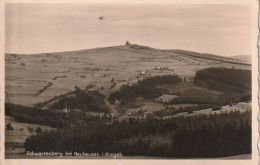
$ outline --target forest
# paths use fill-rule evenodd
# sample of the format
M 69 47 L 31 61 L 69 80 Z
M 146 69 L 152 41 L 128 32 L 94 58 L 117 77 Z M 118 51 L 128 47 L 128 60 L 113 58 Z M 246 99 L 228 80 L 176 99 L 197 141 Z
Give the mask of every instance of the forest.
M 25 147 L 26 151 L 43 152 L 53 151 L 58 152 L 73 152 L 100 153 L 104 152 L 115 153 L 121 152 L 125 156 L 136 156 L 134 155 L 174 158 L 193 158 L 200 157 L 209 158 L 230 156 L 251 153 L 251 112 L 232 112 L 216 115 L 203 115 L 194 117 L 174 118 L 163 120 L 156 119 L 142 120 L 136 120 L 131 118 L 127 121 L 119 122 L 115 121 L 111 124 L 87 125 L 80 127 L 76 126 L 63 129 L 59 129 L 55 131 L 43 132 L 28 138 L 25 143 Z
M 233 92 L 250 93 L 251 89 L 251 70 L 246 70 L 230 68 L 207 68 L 196 72 L 195 78 L 194 79 L 194 83 L 201 86 L 205 86 L 210 88 L 213 89 L 228 92 L 232 91 Z
M 80 109 L 84 111 L 103 112 L 107 113 L 111 111 L 109 109 L 105 104 L 105 95 L 96 90 L 91 91 L 87 91 L 83 90 L 76 86 L 72 96 L 67 96 L 59 99 L 48 108 L 51 109 L 61 109 L 65 108 L 70 109 Z
M 207 69 L 200 70 L 196 72 L 193 83 L 197 86 L 200 86 L 212 90 L 220 91 L 222 92 L 217 99 L 211 99 L 210 97 L 206 98 L 202 97 L 185 96 L 185 97 L 181 96 L 173 99 L 168 104 L 204 104 L 223 105 L 227 105 L 231 103 L 251 101 L 251 70 L 246 70 L 230 68 L 205 68 Z
M 117 91 L 111 94 L 109 99 L 112 103 L 116 100 L 121 100 L 121 104 L 124 104 L 131 101 L 136 98 L 141 97 L 148 99 L 154 99 L 162 95 L 167 93 L 167 89 L 160 88 L 161 85 L 169 84 L 173 85 L 178 83 L 182 81 L 182 80 L 179 76 L 175 75 L 163 75 L 161 76 L 157 76 L 146 78 L 136 84 L 131 85 L 133 86 L 125 85 L 127 86 L 122 86 L 119 91 Z
M 112 118 L 112 116 L 107 114 L 101 117 L 100 115 L 95 116 L 91 116 L 86 114 L 82 111 L 71 111 L 67 113 L 61 112 L 55 112 L 52 110 L 43 110 L 39 108 L 34 107 L 30 107 L 9 103 L 5 103 L 5 115 L 9 116 L 13 116 L 16 121 L 24 123 L 32 123 L 37 124 L 44 125 L 56 128 L 63 128 L 78 125 L 76 126 L 81 126 L 86 124 L 90 124 L 89 125 L 102 123 L 111 122 Z

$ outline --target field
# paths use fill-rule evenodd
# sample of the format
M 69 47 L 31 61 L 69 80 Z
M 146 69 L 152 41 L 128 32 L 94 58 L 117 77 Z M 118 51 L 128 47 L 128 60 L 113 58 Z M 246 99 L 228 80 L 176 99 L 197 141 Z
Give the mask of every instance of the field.
M 234 105 L 228 105 L 222 106 L 220 110 L 214 111 L 210 108 L 201 110 L 195 111 L 194 112 L 190 114 L 187 112 L 181 112 L 176 114 L 176 115 L 164 117 L 162 118 L 165 119 L 175 117 L 185 117 L 201 115 L 205 114 L 209 115 L 216 114 L 227 113 L 239 111 L 243 113 L 243 112 L 250 111 L 250 112 L 252 111 L 251 107 L 251 103 L 241 102 Z
M 12 117 L 6 115 L 5 120 L 6 125 L 10 123 L 13 128 L 13 130 L 6 130 L 5 135 L 5 139 L 6 151 L 5 149 L 6 154 L 6 158 L 11 157 L 13 156 L 11 155 L 22 154 L 25 152 L 24 145 L 24 143 L 27 137 L 31 136 L 32 135 L 37 133 L 33 132 L 31 134 L 28 130 L 28 127 L 34 129 L 32 130 L 36 130 L 39 127 L 44 131 L 52 130 L 55 129 L 50 127 L 34 124 L 20 123 L 15 121 Z
M 112 92 L 118 89 L 122 85 L 135 83 L 143 78 L 157 75 L 170 74 L 176 74 L 186 79 L 186 81 L 192 81 L 196 71 L 210 67 L 220 67 L 250 69 L 250 65 L 235 59 L 231 59 L 219 56 L 217 60 L 206 58 L 190 52 L 183 54 L 168 50 L 150 49 L 142 49 L 132 48 L 128 46 L 117 46 L 113 47 L 101 48 L 70 52 L 52 53 L 29 55 L 21 55 L 13 56 L 9 54 L 6 55 L 6 97 L 9 102 L 31 106 L 39 102 L 42 102 L 50 99 L 54 96 L 64 94 L 74 89 L 75 86 L 85 89 L 88 84 L 95 84 L 97 89 L 103 87 L 102 93 L 108 96 Z M 46 88 L 42 93 L 38 94 L 49 82 L 54 84 Z M 115 80 L 115 86 L 111 89 L 112 84 L 111 79 Z

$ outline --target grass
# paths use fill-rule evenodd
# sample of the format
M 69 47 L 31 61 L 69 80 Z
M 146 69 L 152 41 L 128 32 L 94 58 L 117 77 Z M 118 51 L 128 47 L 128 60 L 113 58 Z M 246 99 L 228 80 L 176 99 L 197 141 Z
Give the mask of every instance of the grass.
M 5 128 L 5 156 L 7 159 L 12 158 L 17 158 L 17 155 L 19 158 L 19 154 L 22 158 L 23 156 L 27 158 L 29 158 L 24 155 L 25 148 L 24 150 L 24 143 L 27 137 L 28 137 L 37 133 L 33 132 L 31 134 L 28 130 L 28 127 L 34 129 L 32 130 L 36 130 L 39 126 L 43 131 L 48 130 L 52 130 L 56 128 L 53 128 L 36 124 L 33 124 L 16 122 L 13 117 L 9 116 L 5 116 L 5 125 L 10 124 L 15 129 L 12 131 L 7 131 Z M 15 146 L 15 148 L 13 151 L 12 147 Z M 23 131 L 19 131 L 22 127 Z
M 13 117 L 9 116 L 6 116 L 5 119 L 5 125 L 9 123 L 11 124 L 14 129 L 13 131 L 6 131 L 6 141 L 9 142 L 20 142 L 22 143 L 24 139 L 23 137 L 25 137 L 29 136 L 33 134 L 35 134 L 35 132 L 31 133 L 28 131 L 28 127 L 33 128 L 33 130 L 37 129 L 39 127 L 43 130 L 48 130 L 55 129 L 47 126 L 37 125 L 39 124 L 34 124 L 24 123 L 16 122 Z M 24 128 L 23 129 L 22 133 L 18 130 L 22 128 Z

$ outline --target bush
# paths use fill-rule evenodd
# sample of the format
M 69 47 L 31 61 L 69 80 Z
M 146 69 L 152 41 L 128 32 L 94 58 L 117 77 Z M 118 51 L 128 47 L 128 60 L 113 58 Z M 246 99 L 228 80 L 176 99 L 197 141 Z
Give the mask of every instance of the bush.
M 45 91 L 46 90 L 48 90 L 46 89 L 50 87 L 54 84 L 52 82 L 48 82 L 44 87 L 44 88 L 40 90 L 37 94 L 38 95 L 39 95 Z
M 15 128 L 12 127 L 10 123 L 9 122 L 6 126 L 6 130 L 13 130 Z
M 113 89 L 116 85 L 117 84 L 113 82 L 110 88 L 111 89 Z
M 42 133 L 42 129 L 39 127 L 34 131 L 38 134 Z
M 34 129 L 30 127 L 27 128 L 29 133 L 33 133 L 34 131 Z
M 86 90 L 94 88 L 96 85 L 94 84 L 89 84 L 88 86 L 87 84 Z

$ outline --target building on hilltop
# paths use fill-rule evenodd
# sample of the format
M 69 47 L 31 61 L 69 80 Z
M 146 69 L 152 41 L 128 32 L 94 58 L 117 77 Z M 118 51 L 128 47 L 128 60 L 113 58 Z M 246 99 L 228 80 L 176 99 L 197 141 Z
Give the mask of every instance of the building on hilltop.
M 124 44 L 127 45 L 131 45 L 128 41 Z

